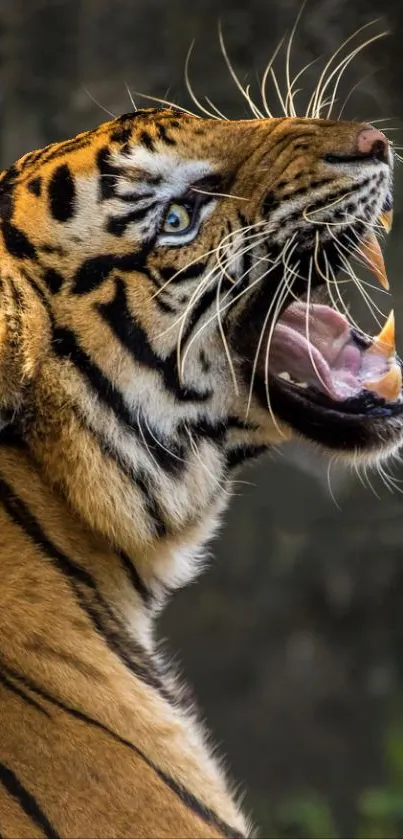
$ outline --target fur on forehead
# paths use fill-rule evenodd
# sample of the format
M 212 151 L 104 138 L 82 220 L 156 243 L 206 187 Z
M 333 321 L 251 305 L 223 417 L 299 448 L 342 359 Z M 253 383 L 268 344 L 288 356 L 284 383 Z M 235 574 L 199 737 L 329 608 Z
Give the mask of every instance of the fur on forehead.
M 141 146 L 131 148 L 130 153 L 111 152 L 110 163 L 123 171 L 133 169 L 137 170 L 141 180 L 141 172 L 151 177 L 161 179 L 160 187 L 154 190 L 163 197 L 165 192 L 171 194 L 172 190 L 179 195 L 187 190 L 191 184 L 214 172 L 216 168 L 211 161 L 205 160 L 184 158 L 175 150 L 168 152 L 151 151 Z

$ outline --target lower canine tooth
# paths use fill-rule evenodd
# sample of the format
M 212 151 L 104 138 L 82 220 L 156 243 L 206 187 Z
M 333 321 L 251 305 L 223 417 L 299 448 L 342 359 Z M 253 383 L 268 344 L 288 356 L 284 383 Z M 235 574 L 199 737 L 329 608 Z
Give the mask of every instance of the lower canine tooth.
M 299 387 L 304 389 L 308 388 L 308 383 L 306 382 L 302 382 L 296 381 L 295 384 Z
M 374 392 L 378 396 L 388 401 L 397 401 L 401 393 L 402 387 L 402 374 L 400 366 L 395 363 L 378 381 L 367 381 L 363 382 L 364 387 L 370 391 Z
M 290 381 L 291 379 L 291 378 L 290 374 L 286 371 L 279 373 L 278 377 L 286 381 Z
M 368 351 L 375 351 L 388 358 L 395 354 L 395 321 L 393 309 L 389 315 L 385 324 L 379 334 L 373 338 L 373 342 Z

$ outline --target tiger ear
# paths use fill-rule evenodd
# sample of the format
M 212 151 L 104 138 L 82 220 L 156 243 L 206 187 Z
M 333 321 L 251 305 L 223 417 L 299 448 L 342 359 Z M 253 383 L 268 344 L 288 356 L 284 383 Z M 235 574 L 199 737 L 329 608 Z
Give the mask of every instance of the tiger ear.
M 33 382 L 50 343 L 50 317 L 45 306 L 45 297 L 41 300 L 41 290 L 36 288 L 17 268 L 8 267 L 0 272 L 0 409 L 3 415 L 9 411 L 14 412 L 22 407 L 28 385 Z

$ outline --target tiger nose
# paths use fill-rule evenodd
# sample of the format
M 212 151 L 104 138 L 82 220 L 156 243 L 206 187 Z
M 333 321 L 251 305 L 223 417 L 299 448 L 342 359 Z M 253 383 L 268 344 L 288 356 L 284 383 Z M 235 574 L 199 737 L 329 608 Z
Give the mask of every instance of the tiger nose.
M 359 153 L 368 156 L 374 157 L 379 160 L 387 163 L 390 162 L 390 145 L 385 135 L 379 130 L 370 126 L 361 130 L 358 135 L 357 144 L 357 149 Z

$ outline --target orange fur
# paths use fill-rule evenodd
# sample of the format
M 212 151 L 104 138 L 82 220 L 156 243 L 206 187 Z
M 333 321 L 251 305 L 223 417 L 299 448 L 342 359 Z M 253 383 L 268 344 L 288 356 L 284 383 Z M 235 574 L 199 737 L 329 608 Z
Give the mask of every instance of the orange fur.
M 349 188 L 348 174 L 327 175 L 322 168 L 326 153 L 352 151 L 359 126 L 349 123 L 288 119 L 230 122 L 194 119 L 171 111 L 147 111 L 115 120 L 76 138 L 27 155 L 0 178 L 0 424 L 0 650 L 0 835 L 6 837 L 209 837 L 250 835 L 249 828 L 186 700 L 155 652 L 152 621 L 167 592 L 196 572 L 192 552 L 209 538 L 226 503 L 230 482 L 228 462 L 242 451 L 253 454 L 294 434 L 290 425 L 277 420 L 254 398 L 246 418 L 249 382 L 241 380 L 241 365 L 253 363 L 256 325 L 248 322 L 248 296 L 243 297 L 228 318 L 228 342 L 240 317 L 244 318 L 242 349 L 232 348 L 239 389 L 236 393 L 216 321 L 206 325 L 192 345 L 182 371 L 178 369 L 177 347 L 183 311 L 193 294 L 197 306 L 200 277 L 166 279 L 164 269 L 176 273 L 206 259 L 206 272 L 213 264 L 205 254 L 220 245 L 230 225 L 262 223 L 262 203 L 268 192 L 278 206 L 304 191 Z M 122 190 L 165 191 L 174 202 L 176 182 L 219 175 L 226 194 L 207 212 L 195 237 L 176 248 L 145 236 L 141 193 L 124 202 Z M 120 227 L 123 214 L 141 213 Z M 227 271 L 239 271 L 235 255 Z M 126 344 L 117 338 L 124 327 Z

